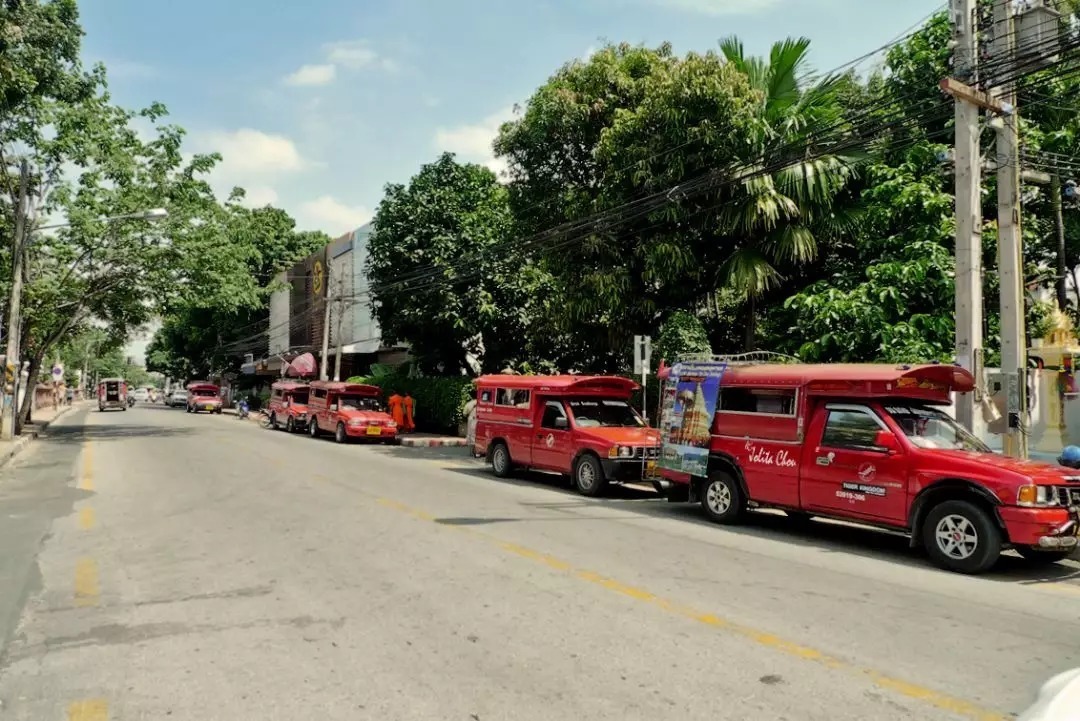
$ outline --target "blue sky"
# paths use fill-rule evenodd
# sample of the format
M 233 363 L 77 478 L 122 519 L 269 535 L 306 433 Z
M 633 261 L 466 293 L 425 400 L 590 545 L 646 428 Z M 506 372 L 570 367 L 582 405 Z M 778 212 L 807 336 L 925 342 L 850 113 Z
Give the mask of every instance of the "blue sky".
M 272 203 L 289 211 L 304 229 L 320 229 L 336 236 L 369 220 L 387 182 L 403 182 L 443 150 L 456 151 L 463 160 L 491 163 L 490 142 L 498 125 L 565 61 L 583 56 L 606 41 L 654 44 L 670 40 L 678 52 L 713 50 L 720 37 L 737 33 L 751 52 L 764 53 L 775 39 L 803 35 L 811 38 L 815 67 L 825 71 L 888 42 L 944 4 L 938 0 L 394 0 L 310 0 L 306 3 L 260 0 L 189 0 L 181 4 L 156 0 L 97 0 L 82 4 L 86 59 L 107 63 L 114 99 L 133 108 L 162 100 L 176 122 L 189 130 L 190 150 L 220 152 L 226 157 L 213 182 L 223 191 L 235 184 L 247 188 L 251 205 Z

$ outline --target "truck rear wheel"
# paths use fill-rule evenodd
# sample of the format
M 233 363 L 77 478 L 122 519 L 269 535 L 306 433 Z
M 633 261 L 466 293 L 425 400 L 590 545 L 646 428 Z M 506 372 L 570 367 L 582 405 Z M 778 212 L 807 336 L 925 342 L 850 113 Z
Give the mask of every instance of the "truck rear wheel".
M 1002 534 L 995 521 L 987 511 L 974 503 L 964 500 L 944 501 L 930 510 L 922 527 L 923 542 L 932 561 L 941 568 L 965 574 L 978 574 L 990 569 L 1000 557 L 1002 546 Z
M 708 518 L 716 523 L 727 524 L 738 523 L 744 514 L 746 507 L 746 499 L 736 479 L 729 473 L 722 471 L 714 471 L 701 488 L 701 505 Z
M 503 478 L 509 477 L 512 473 L 513 467 L 509 451 L 505 443 L 497 441 L 489 451 L 493 473 L 498 477 Z

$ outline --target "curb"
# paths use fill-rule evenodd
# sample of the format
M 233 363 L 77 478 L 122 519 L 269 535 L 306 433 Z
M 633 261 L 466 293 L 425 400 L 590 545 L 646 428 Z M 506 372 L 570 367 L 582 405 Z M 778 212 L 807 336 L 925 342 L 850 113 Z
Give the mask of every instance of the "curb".
M 467 439 L 461 438 L 410 438 L 406 436 L 404 437 L 399 437 L 399 445 L 405 447 L 467 447 L 468 443 Z
M 23 452 L 26 448 L 54 422 L 75 408 L 75 406 L 65 406 L 51 419 L 42 423 L 32 423 L 29 428 L 24 428 L 24 432 L 19 437 L 15 438 L 10 449 L 5 450 L 0 456 L 0 469 L 6 468 L 16 456 Z

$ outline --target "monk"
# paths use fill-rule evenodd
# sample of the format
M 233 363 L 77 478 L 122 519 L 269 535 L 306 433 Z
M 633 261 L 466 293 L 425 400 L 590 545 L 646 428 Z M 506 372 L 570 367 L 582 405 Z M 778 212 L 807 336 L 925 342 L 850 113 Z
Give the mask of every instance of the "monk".
M 405 427 L 404 404 L 403 399 L 395 390 L 388 400 L 389 411 L 398 428 L 404 431 Z
M 414 400 L 408 392 L 406 392 L 403 402 L 405 414 L 405 432 L 411 433 L 411 432 L 415 431 L 414 416 L 414 408 L 415 404 Z

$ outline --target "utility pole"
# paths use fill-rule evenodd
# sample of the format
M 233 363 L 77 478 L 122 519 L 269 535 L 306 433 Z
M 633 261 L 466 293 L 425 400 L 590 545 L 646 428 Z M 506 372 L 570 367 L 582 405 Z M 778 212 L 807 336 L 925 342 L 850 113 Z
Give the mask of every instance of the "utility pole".
M 979 396 L 985 387 L 983 372 L 983 310 L 981 214 L 981 155 L 979 137 L 980 107 L 965 96 L 955 94 L 955 192 L 956 229 L 955 252 L 955 315 L 956 357 L 958 364 L 976 376 L 975 392 L 959 395 L 956 400 L 957 420 L 976 435 L 985 436 L 985 422 L 979 410 Z M 978 59 L 978 41 L 976 24 L 977 0 L 951 0 L 951 14 L 954 42 L 954 72 L 965 83 L 974 83 Z
M 344 290 L 343 286 L 344 274 L 340 273 L 338 280 L 338 287 L 335 304 L 336 312 L 336 319 L 335 342 L 336 347 L 334 365 L 334 381 L 337 382 L 341 380 L 341 367 L 343 344 L 342 332 L 344 303 Z
M 1001 364 L 1007 399 L 1006 426 L 1003 447 L 1005 455 L 1026 459 L 1028 420 L 1026 391 L 1027 363 L 1025 328 L 1025 306 L 1023 288 L 1023 254 L 1020 227 L 1020 195 L 1019 120 L 1016 108 L 1016 87 L 1010 77 L 1014 71 L 1015 47 L 1013 20 L 1010 0 L 995 0 L 993 13 L 994 29 L 994 59 L 1006 81 L 995 89 L 998 99 L 1013 110 L 1003 116 L 997 129 L 996 144 L 998 221 L 998 253 L 1000 288 L 1001 342 Z
M 15 364 L 17 370 L 9 403 L 3 407 L 3 417 L 0 423 L 0 437 L 6 440 L 12 440 L 18 431 L 18 389 L 21 376 L 20 349 L 21 321 L 21 301 L 24 274 L 23 269 L 28 220 L 29 163 L 24 158 L 20 165 L 20 182 L 11 252 L 12 282 L 9 300 L 6 347 L 6 362 Z
M 328 357 L 330 338 L 331 304 L 333 296 L 330 289 L 330 283 L 332 274 L 330 265 L 327 263 L 325 283 L 327 288 L 324 303 L 323 334 L 321 347 L 320 366 L 320 380 L 324 381 L 328 380 Z

